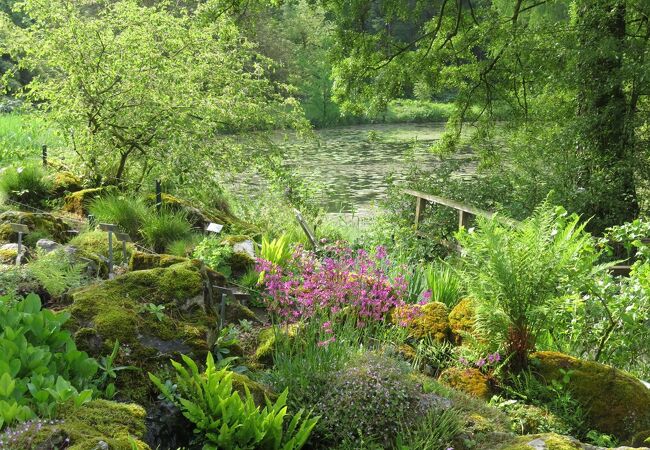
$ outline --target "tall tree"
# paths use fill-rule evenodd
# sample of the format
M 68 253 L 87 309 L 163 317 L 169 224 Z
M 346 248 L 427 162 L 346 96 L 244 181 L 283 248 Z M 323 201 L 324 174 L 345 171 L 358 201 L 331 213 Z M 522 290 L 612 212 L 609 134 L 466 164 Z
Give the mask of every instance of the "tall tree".
M 639 107 L 647 102 L 650 86 L 650 66 L 647 62 L 650 4 L 643 0 L 439 0 L 433 2 L 417 0 L 321 0 L 337 23 L 335 95 L 345 108 L 357 111 L 382 107 L 389 99 L 406 94 L 413 86 L 422 85 L 432 92 L 456 91 L 456 112 L 449 123 L 449 132 L 441 144 L 452 150 L 461 142 L 461 131 L 471 119 L 478 126 L 473 134 L 476 151 L 481 155 L 486 173 L 511 185 L 511 190 L 520 194 L 520 210 L 527 212 L 553 189 L 570 209 L 593 217 L 591 227 L 597 231 L 635 216 L 639 210 L 636 182 L 647 175 L 640 170 L 647 158 L 647 147 L 641 138 L 649 116 Z M 406 23 L 418 30 L 413 36 L 403 32 Z
M 207 162 L 217 163 L 232 150 L 230 136 L 237 131 L 249 131 L 298 126 L 303 123 L 301 110 L 282 84 L 271 82 L 268 76 L 270 61 L 257 52 L 254 45 L 244 38 L 229 13 L 230 5 L 209 1 L 192 10 L 163 3 L 144 7 L 136 0 L 105 0 L 54 1 L 25 0 L 20 8 L 32 20 L 27 28 L 13 27 L 6 15 L 0 23 L 0 29 L 9 30 L 14 38 L 0 43 L 0 50 L 16 55 L 21 67 L 40 70 L 38 76 L 22 90 L 22 95 L 40 108 L 64 130 L 83 167 L 95 177 L 96 183 L 139 184 L 148 174 L 182 170 L 195 170 L 204 177 Z

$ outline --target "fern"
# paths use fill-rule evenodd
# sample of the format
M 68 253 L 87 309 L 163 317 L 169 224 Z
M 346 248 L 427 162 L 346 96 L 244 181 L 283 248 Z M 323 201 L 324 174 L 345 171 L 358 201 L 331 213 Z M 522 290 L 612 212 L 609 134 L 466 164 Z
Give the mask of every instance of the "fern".
M 478 218 L 478 228 L 473 232 L 462 230 L 456 235 L 463 249 L 464 261 L 463 277 L 470 293 L 476 300 L 477 330 L 495 347 L 505 344 L 505 349 L 513 355 L 513 365 L 525 367 L 528 353 L 534 349 L 538 336 L 544 331 L 552 328 L 552 313 L 558 298 L 567 293 L 568 284 L 578 288 L 596 273 L 606 267 L 595 265 L 599 255 L 592 236 L 584 230 L 585 224 L 580 224 L 578 215 L 569 215 L 561 208 L 555 208 L 545 202 L 536 209 L 533 214 L 518 227 L 511 228 L 494 219 Z

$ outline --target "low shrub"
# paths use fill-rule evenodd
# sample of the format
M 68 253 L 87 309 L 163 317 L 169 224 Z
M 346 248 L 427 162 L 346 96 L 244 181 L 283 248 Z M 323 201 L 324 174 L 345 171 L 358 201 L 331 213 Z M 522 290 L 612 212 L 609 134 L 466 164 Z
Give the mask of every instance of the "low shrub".
M 219 272 L 228 277 L 232 274 L 232 270 L 229 264 L 229 262 L 233 255 L 233 248 L 229 245 L 225 245 L 218 239 L 209 235 L 196 245 L 193 252 L 193 258 L 200 259 L 210 268 Z
M 38 252 L 36 259 L 28 264 L 28 269 L 30 273 L 43 287 L 49 294 L 56 297 L 60 296 L 71 289 L 81 286 L 86 279 L 85 270 L 85 265 L 82 263 L 75 263 L 71 257 L 62 249 L 48 253 Z
M 13 423 L 39 417 L 51 418 L 55 416 L 57 406 L 65 402 L 73 401 L 77 406 L 90 400 L 92 396 L 92 381 L 98 369 L 98 363 L 84 352 L 78 351 L 70 333 L 62 328 L 71 315 L 65 312 L 56 313 L 46 309 L 41 309 L 41 302 L 38 296 L 31 294 L 21 300 L 16 302 L 6 297 L 0 297 L 0 428 Z
M 34 207 L 41 207 L 50 194 L 52 186 L 48 180 L 44 171 L 40 166 L 34 165 L 29 165 L 22 167 L 9 167 L 0 173 L 0 195 L 2 198 L 28 205 Z
M 319 418 L 305 415 L 303 410 L 298 411 L 284 428 L 287 415 L 286 399 L 288 394 L 286 389 L 273 404 L 266 398 L 266 406 L 261 409 L 255 403 L 250 391 L 246 387 L 244 399 L 233 388 L 233 373 L 225 369 L 217 370 L 212 355 L 208 353 L 205 372 L 201 373 L 195 363 L 188 357 L 183 355 L 184 365 L 171 360 L 176 372 L 176 381 L 177 391 L 172 391 L 169 383 L 164 383 L 152 373 L 148 375 L 166 398 L 175 403 L 181 410 L 184 416 L 195 425 L 195 432 L 204 444 L 203 450 L 223 448 L 250 449 L 277 449 L 290 450 L 302 448 Z
M 402 429 L 414 425 L 426 409 L 426 404 L 420 387 L 409 375 L 407 367 L 394 360 L 378 354 L 366 353 L 354 359 L 343 369 L 333 374 L 328 379 L 326 393 L 316 407 L 321 418 L 314 432 L 324 443 L 335 443 L 346 442 L 359 444 L 362 440 L 375 442 L 388 449 L 394 444 L 395 438 Z

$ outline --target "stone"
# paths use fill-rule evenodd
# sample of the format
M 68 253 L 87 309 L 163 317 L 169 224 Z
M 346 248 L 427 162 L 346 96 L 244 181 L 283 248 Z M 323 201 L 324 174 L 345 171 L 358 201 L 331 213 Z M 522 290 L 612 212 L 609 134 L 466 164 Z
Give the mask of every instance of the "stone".
M 36 244 L 36 247 L 46 253 L 49 253 L 61 247 L 61 244 L 58 243 L 54 241 L 47 239 L 39 239 Z
M 254 242 L 251 240 L 247 240 L 242 242 L 236 243 L 233 246 L 233 251 L 237 253 L 242 253 L 247 254 L 251 258 L 255 258 Z
M 570 373 L 570 381 L 568 387 L 574 400 L 578 402 L 586 413 L 587 426 L 600 432 L 615 436 L 618 440 L 625 442 L 641 431 L 650 429 L 650 392 L 641 381 L 626 373 L 612 367 L 595 362 L 582 360 L 556 352 L 538 352 L 531 355 L 531 369 L 542 379 L 549 383 L 553 380 L 561 379 L 564 373 Z
M 18 259 L 18 264 L 25 263 L 25 256 L 27 253 L 27 249 L 23 244 L 22 251 L 22 255 L 18 254 L 18 243 L 10 243 L 8 244 L 4 244 L 0 246 L 0 264 L 15 264 Z
M 23 236 L 23 242 L 29 245 L 33 245 L 41 238 L 47 238 L 55 241 L 64 243 L 69 240 L 71 227 L 58 217 L 48 213 L 34 213 L 18 211 L 6 211 L 0 215 L 0 242 L 17 242 L 18 234 L 11 229 L 10 223 L 19 223 L 27 226 L 30 232 Z

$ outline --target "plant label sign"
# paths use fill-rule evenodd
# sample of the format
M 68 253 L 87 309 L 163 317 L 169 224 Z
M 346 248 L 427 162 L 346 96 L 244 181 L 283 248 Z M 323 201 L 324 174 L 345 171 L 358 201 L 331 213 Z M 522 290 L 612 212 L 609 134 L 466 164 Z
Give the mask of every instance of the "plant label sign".
M 222 224 L 212 223 L 212 222 L 207 226 L 206 231 L 215 233 L 219 233 L 222 231 L 223 227 L 223 225 Z
M 16 224 L 13 223 L 9 224 L 11 229 L 13 232 L 25 234 L 29 232 L 29 229 L 27 225 L 21 224 Z

